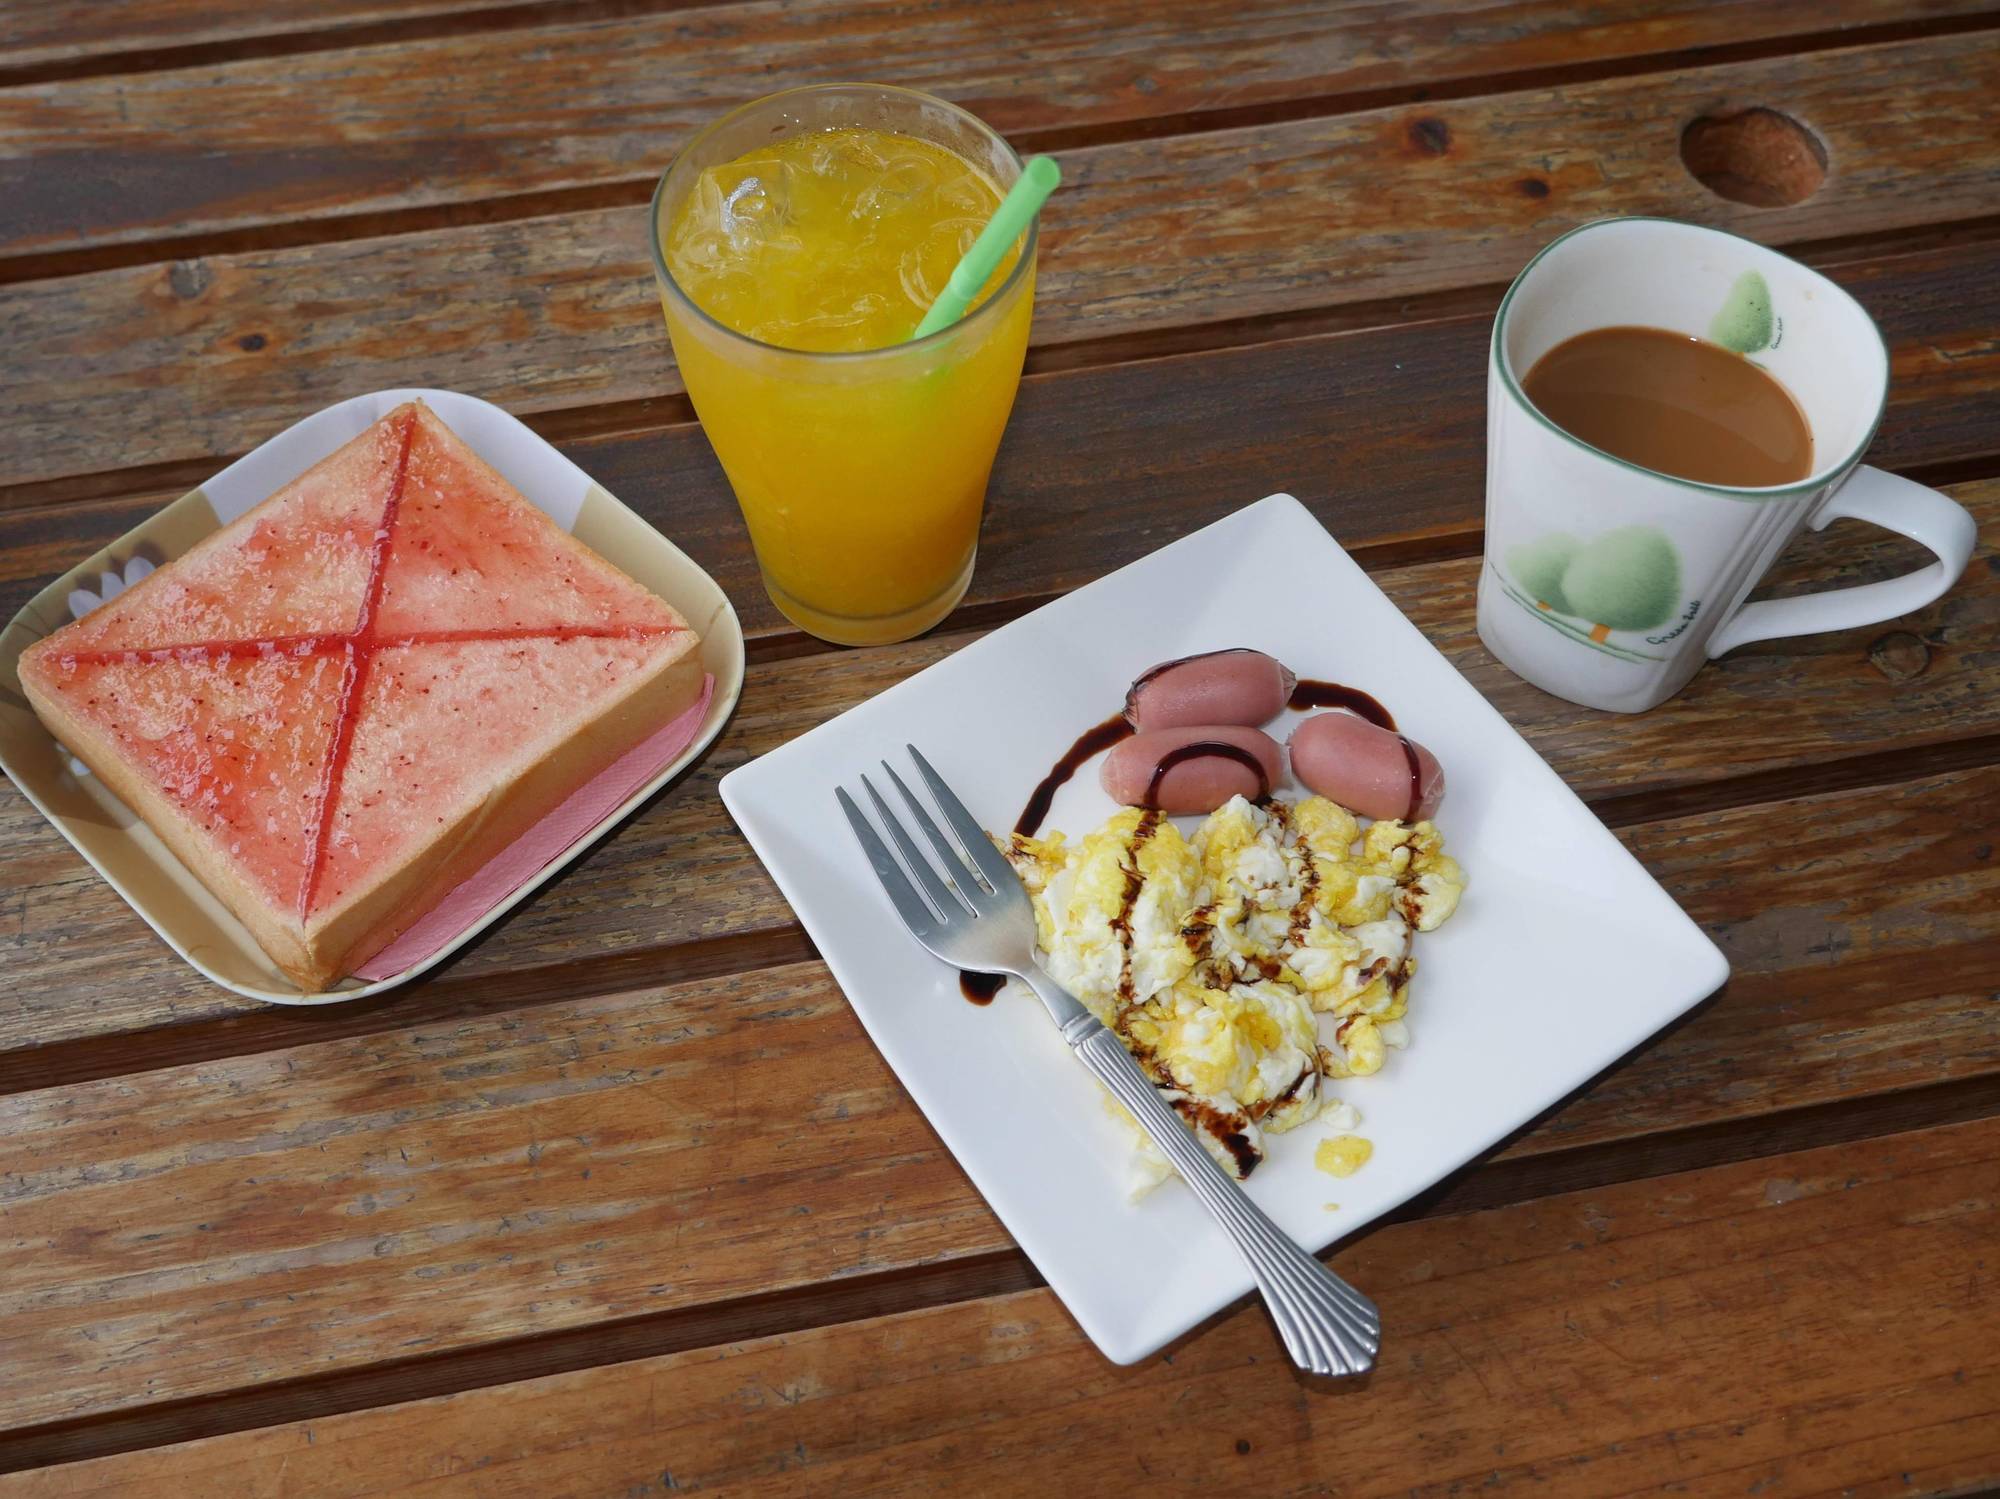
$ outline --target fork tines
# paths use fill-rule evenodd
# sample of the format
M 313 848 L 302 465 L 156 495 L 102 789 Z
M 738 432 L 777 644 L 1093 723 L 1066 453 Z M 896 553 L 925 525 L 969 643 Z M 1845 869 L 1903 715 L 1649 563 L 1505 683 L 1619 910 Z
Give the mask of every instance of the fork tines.
M 1019 890 L 1018 877 L 992 844 L 980 824 L 916 748 L 906 747 L 947 828 L 943 828 L 887 760 L 880 763 L 919 831 L 936 854 L 936 863 L 924 853 L 901 819 L 865 774 L 859 777 L 880 822 L 901 857 L 900 862 L 844 787 L 835 788 L 840 805 L 897 912 L 920 938 L 992 913 L 997 899 Z

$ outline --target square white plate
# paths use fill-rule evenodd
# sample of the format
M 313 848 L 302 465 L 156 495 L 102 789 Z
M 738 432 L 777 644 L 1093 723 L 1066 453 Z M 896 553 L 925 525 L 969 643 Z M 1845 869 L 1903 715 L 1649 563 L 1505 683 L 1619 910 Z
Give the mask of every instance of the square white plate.
M 1252 1288 L 1249 1274 L 1190 1194 L 1172 1180 L 1135 1205 L 1123 1191 L 1125 1138 L 1038 1003 L 1010 989 L 984 1009 L 962 999 L 956 975 L 907 937 L 838 810 L 833 791 L 914 742 L 989 828 L 1009 829 L 1034 785 L 1081 731 L 1118 710 L 1131 679 L 1160 660 L 1233 645 L 1264 649 L 1305 677 L 1336 680 L 1373 693 L 1445 766 L 1450 790 L 1436 821 L 1469 875 L 1464 902 L 1449 923 L 1419 939 L 1408 1019 L 1412 1042 L 1376 1075 L 1330 1085 L 1360 1110 L 1375 1156 L 1356 1176 L 1336 1181 L 1312 1163 L 1324 1124 L 1273 1137 L 1248 1191 L 1300 1243 L 1320 1248 L 1392 1209 L 1514 1130 L 1713 991 L 1728 974 L 1722 954 L 1522 739 L 1413 627 L 1294 498 L 1276 494 L 1036 611 L 723 779 L 722 797 L 806 927 L 875 1043 L 997 1214 L 1102 1352 L 1119 1364 L 1140 1360 Z M 1044 826 L 1082 835 L 1114 810 L 1088 763 L 1058 797 Z

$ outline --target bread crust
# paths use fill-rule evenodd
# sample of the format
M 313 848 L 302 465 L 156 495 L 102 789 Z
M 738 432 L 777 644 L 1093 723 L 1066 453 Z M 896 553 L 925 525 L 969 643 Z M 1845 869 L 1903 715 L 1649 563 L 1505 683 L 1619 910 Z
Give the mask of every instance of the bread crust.
M 74 642 L 112 619 L 144 608 L 156 590 L 167 588 L 177 566 L 235 546 L 252 533 L 265 517 L 266 512 L 341 463 L 353 460 L 356 449 L 377 444 L 383 424 L 423 403 L 406 403 L 276 490 L 227 525 L 207 535 L 170 564 L 159 567 L 94 610 L 25 649 L 18 668 L 24 680 L 46 660 L 76 646 Z M 423 409 L 441 429 L 444 425 L 424 405 Z M 168 646 L 185 642 L 159 641 L 147 645 Z
M 205 832 L 161 793 L 153 781 L 134 773 L 112 739 L 92 722 L 72 713 L 62 699 L 45 689 L 41 661 L 32 664 L 24 654 L 19 673 L 27 698 L 46 728 L 156 833 L 170 850 L 243 925 L 282 971 L 313 992 L 325 985 L 308 986 L 303 978 L 314 969 L 296 912 L 281 913 L 221 855 Z
M 322 986 L 373 956 L 580 787 L 697 701 L 703 680 L 699 638 L 691 629 L 665 638 L 660 658 L 634 674 L 620 694 L 583 719 L 546 756 L 521 758 L 512 772 L 454 814 L 404 862 L 384 870 L 375 881 L 357 888 L 338 906 L 317 915 L 303 933 L 307 967 L 291 974 L 303 987 Z
M 95 613 L 58 631 L 24 651 L 18 669 L 26 697 L 45 726 L 158 835 L 164 844 L 240 922 L 277 966 L 305 992 L 318 993 L 379 951 L 578 789 L 698 700 L 703 680 L 700 636 L 675 609 L 552 522 L 549 537 L 570 554 L 572 565 L 602 572 L 657 603 L 663 629 L 656 657 L 631 673 L 613 696 L 580 710 L 564 737 L 538 756 L 523 750 L 492 782 L 443 813 L 445 821 L 405 856 L 306 921 L 297 910 L 282 910 L 225 857 L 210 833 L 167 798 L 151 778 L 135 771 L 109 733 L 73 710 L 53 688 L 55 664 Z M 184 555 L 236 544 L 271 508 L 360 445 L 376 443 L 383 428 L 413 410 L 435 441 L 448 445 L 490 502 L 533 508 L 504 477 L 476 455 L 426 404 L 408 402 Z M 168 564 L 137 584 L 106 609 L 137 610 L 178 564 Z

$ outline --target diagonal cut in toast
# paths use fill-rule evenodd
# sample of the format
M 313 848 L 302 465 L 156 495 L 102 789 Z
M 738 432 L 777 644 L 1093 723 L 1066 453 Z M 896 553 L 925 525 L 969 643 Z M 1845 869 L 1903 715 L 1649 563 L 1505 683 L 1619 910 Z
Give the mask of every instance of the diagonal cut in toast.
M 563 531 L 461 442 L 426 404 L 407 403 L 252 510 L 93 613 L 32 646 L 19 661 L 24 690 L 46 726 L 138 813 L 304 991 L 318 992 L 371 956 L 583 784 L 694 702 L 701 689 L 700 637 L 678 612 Z

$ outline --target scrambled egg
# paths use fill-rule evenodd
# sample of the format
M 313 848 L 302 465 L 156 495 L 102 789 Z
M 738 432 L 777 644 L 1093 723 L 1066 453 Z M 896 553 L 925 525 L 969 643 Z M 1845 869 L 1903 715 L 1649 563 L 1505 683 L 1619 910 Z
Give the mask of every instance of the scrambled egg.
M 1367 1139 L 1349 1134 L 1324 1139 L 1315 1150 L 1315 1163 L 1319 1169 L 1339 1178 L 1351 1176 L 1372 1157 L 1373 1145 Z
M 1325 1082 L 1374 1074 L 1407 1039 L 1406 1012 L 1415 933 L 1433 930 L 1454 912 L 1465 881 L 1433 824 L 1377 821 L 1364 831 L 1350 812 L 1326 798 L 1252 803 L 1238 796 L 1211 814 L 1189 836 L 1157 811 L 1125 807 L 1080 841 L 1016 836 L 1004 847 L 1032 896 L 1046 968 L 1115 1032 L 1221 1163 L 1239 1177 L 1252 1171 L 1264 1155 L 1264 1136 L 1293 1129 L 1326 1111 L 1337 1127 L 1352 1128 L 1353 1111 L 1324 1091 Z M 1170 1173 L 1167 1162 L 1141 1134 L 1135 1186 L 1141 1192 Z

